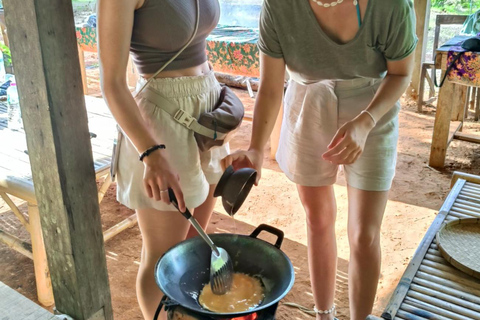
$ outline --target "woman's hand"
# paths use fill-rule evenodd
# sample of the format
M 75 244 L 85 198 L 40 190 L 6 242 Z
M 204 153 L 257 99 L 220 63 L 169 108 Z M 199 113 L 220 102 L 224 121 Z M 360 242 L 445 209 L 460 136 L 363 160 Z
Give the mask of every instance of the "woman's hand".
M 173 189 L 178 202 L 179 209 L 183 212 L 185 212 L 186 208 L 182 192 L 180 187 L 178 174 L 172 169 L 164 155 L 163 150 L 158 150 L 145 157 L 143 161 L 145 166 L 143 183 L 147 193 L 150 198 L 170 204 L 168 189 L 169 188 Z
M 328 147 L 329 150 L 322 155 L 323 159 L 339 165 L 342 164 L 352 164 L 358 159 L 363 152 L 368 135 L 375 125 L 368 114 L 363 113 L 352 120 L 346 123 L 340 128 L 338 130 Z
M 257 172 L 255 184 L 258 186 L 259 181 L 261 177 L 261 172 L 263 161 L 264 154 L 262 150 L 250 149 L 247 151 L 243 150 L 239 150 L 229 155 L 222 160 L 222 165 L 224 169 L 231 165 L 233 166 L 234 170 L 238 170 L 238 169 L 247 167 L 255 169 Z

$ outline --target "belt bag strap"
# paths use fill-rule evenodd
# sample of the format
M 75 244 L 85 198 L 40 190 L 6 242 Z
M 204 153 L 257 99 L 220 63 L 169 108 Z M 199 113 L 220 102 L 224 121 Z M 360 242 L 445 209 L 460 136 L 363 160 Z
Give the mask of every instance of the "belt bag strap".
M 141 93 L 141 97 L 145 98 L 150 102 L 154 104 L 165 112 L 169 114 L 174 120 L 184 126 L 188 129 L 193 131 L 199 134 L 207 137 L 213 140 L 224 140 L 228 133 L 223 133 L 216 131 L 210 129 L 198 123 L 196 119 L 191 115 L 183 110 L 178 108 L 174 103 L 165 98 L 153 89 L 150 87 L 146 87 L 144 91 Z

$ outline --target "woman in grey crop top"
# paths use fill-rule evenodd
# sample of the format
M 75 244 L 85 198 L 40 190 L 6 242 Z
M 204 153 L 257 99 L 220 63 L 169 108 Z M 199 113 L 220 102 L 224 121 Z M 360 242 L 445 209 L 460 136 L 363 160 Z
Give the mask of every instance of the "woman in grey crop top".
M 262 72 L 260 89 L 256 100 L 252 138 L 249 150 L 236 152 L 225 159 L 227 165 L 233 162 L 238 166 L 252 166 L 260 172 L 264 155 L 264 147 L 273 129 L 282 101 L 285 67 L 291 78 L 283 102 L 284 115 L 276 158 L 281 169 L 296 184 L 307 218 L 309 265 L 317 320 L 333 320 L 335 315 L 334 299 L 337 255 L 335 232 L 336 204 L 333 186 L 339 165 L 343 166 L 347 182 L 348 200 L 348 234 L 350 246 L 349 285 L 350 320 L 364 320 L 372 310 L 380 273 L 380 228 L 395 170 L 398 127 L 399 98 L 408 86 L 413 66 L 413 52 L 416 45 L 414 9 L 411 0 L 264 0 L 260 21 L 260 38 L 258 42 Z M 342 319 L 349 317 L 340 310 Z
M 220 162 L 229 152 L 228 144 L 203 153 L 199 151 L 192 132 L 176 121 L 159 106 L 142 98 L 134 98 L 126 83 L 126 71 L 129 53 L 142 77 L 138 81 L 137 89 L 183 47 L 193 35 L 197 13 L 199 9 L 199 25 L 197 33 L 188 47 L 163 71 L 147 85 L 181 109 L 195 117 L 212 109 L 219 97 L 221 88 L 208 64 L 205 50 L 206 38 L 218 23 L 220 11 L 218 0 L 98 0 L 98 36 L 102 91 L 107 103 L 123 134 L 117 145 L 117 160 L 114 167 L 117 181 L 117 199 L 123 204 L 136 211 L 143 242 L 136 287 L 140 308 L 145 319 L 152 319 L 162 296 L 154 279 L 154 267 L 156 262 L 170 247 L 196 234 L 190 228 L 188 223 L 169 201 L 168 188 L 174 189 L 181 210 L 189 208 L 202 226 L 206 228 L 214 206 L 213 190 L 223 172 Z M 139 156 L 150 150 L 148 154 L 139 161 Z M 159 319 L 166 320 L 166 315 L 162 313 Z

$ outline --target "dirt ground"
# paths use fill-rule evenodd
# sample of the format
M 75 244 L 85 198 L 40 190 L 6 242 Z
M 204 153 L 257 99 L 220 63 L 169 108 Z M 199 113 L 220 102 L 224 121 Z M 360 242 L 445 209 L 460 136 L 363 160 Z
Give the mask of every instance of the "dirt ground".
M 480 146 L 464 142 L 455 141 L 449 146 L 445 170 L 437 171 L 427 166 L 435 113 L 434 107 L 427 107 L 422 114 L 416 113 L 416 104 L 402 99 L 402 110 L 400 114 L 400 134 L 397 173 L 389 198 L 382 230 L 382 272 L 373 314 L 380 315 L 410 259 L 448 193 L 451 174 L 457 170 L 480 175 Z M 282 248 L 292 261 L 296 272 L 296 283 L 284 301 L 293 302 L 312 308 L 313 304 L 308 271 L 304 212 L 297 196 L 295 187 L 279 169 L 275 161 L 270 159 L 267 153 L 261 186 L 253 189 L 248 199 L 235 217 L 236 223 L 225 214 L 219 201 L 208 232 L 235 232 L 241 234 L 248 234 L 261 223 L 270 224 L 285 231 L 286 239 Z M 122 233 L 106 243 L 107 260 L 115 319 L 120 320 L 142 319 L 135 296 L 135 282 L 141 246 L 141 237 L 137 226 Z M 338 217 L 336 227 L 338 243 L 339 264 L 336 300 L 339 319 L 348 319 L 348 268 L 349 252 L 346 227 L 347 215 L 347 197 L 343 174 L 340 173 L 335 189 L 338 202 Z M 0 244 L 0 281 L 36 302 L 35 284 L 32 261 L 5 246 Z M 106 229 L 130 215 L 131 211 L 115 201 L 115 185 L 112 185 L 100 206 L 103 228 Z M 5 204 L 0 202 L 0 224 L 23 239 L 28 239 L 28 234 L 20 228 L 18 222 Z M 245 148 L 250 138 L 251 122 L 245 121 L 232 143 L 232 149 Z M 95 56 L 89 55 L 88 70 L 90 94 L 98 94 L 98 69 L 95 63 Z M 312 319 L 312 317 L 289 307 L 280 305 L 277 319 L 282 320 Z M 480 123 L 473 123 L 470 117 L 466 124 L 466 132 L 479 133 Z M 242 97 L 250 112 L 253 100 L 242 91 Z M 26 211 L 26 206 L 20 208 Z

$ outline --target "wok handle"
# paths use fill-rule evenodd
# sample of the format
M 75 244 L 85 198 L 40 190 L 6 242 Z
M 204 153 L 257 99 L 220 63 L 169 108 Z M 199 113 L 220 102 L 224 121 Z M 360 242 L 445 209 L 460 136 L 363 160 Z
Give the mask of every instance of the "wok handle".
M 265 231 L 272 234 L 277 236 L 277 240 L 274 246 L 280 249 L 284 239 L 284 232 L 281 230 L 266 224 L 261 224 L 254 230 L 250 236 L 251 237 L 256 239 L 261 232 Z
M 168 296 L 164 295 L 160 302 L 158 307 L 154 316 L 154 319 L 152 320 L 157 320 L 161 311 L 162 310 L 167 299 L 167 297 Z

